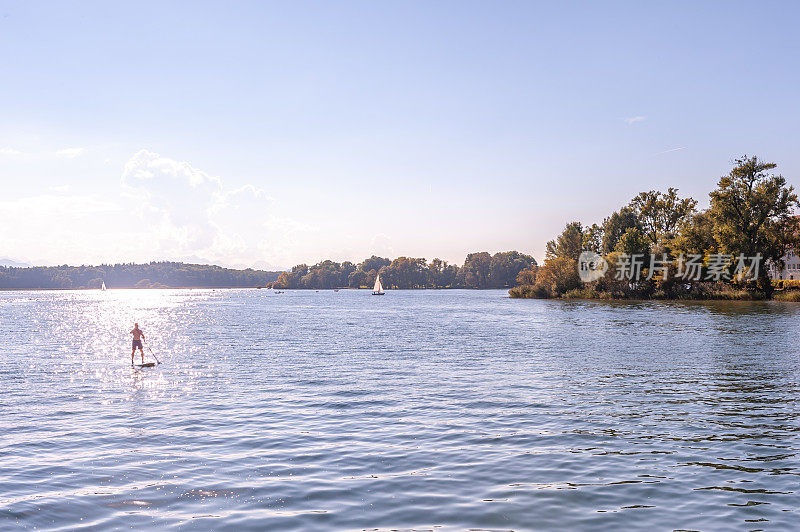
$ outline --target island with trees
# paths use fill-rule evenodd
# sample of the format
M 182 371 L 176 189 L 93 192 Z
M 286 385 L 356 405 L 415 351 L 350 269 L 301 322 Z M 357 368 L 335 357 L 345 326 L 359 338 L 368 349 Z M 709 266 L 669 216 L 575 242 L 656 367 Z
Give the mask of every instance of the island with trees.
M 527 268 L 517 276 L 517 285 L 508 292 L 513 298 L 639 299 L 769 299 L 800 300 L 799 281 L 770 281 L 769 266 L 782 268 L 784 256 L 791 250 L 800 250 L 800 222 L 794 212 L 800 205 L 798 198 L 783 176 L 770 173 L 777 165 L 746 156 L 736 160 L 730 173 L 720 178 L 716 189 L 709 194 L 710 204 L 706 210 L 697 210 L 697 200 L 678 196 L 678 189 L 642 192 L 599 224 L 585 225 L 577 221 L 568 224 L 557 238 L 547 243 L 545 263 Z M 579 260 L 587 253 L 600 258 L 608 267 L 598 278 L 587 281 L 581 279 Z M 635 276 L 619 274 L 631 271 L 632 257 L 639 259 Z M 687 267 L 691 265 L 690 257 L 696 257 L 694 273 L 687 277 Z
M 290 271 L 282 273 L 272 286 L 281 289 L 372 288 L 378 274 L 385 288 L 396 289 L 459 288 L 480 289 L 513 287 L 521 271 L 537 266 L 536 260 L 531 256 L 515 251 L 492 253 L 485 252 L 469 253 L 461 267 L 438 258 L 429 262 L 424 258 L 399 257 L 394 260 L 373 256 L 357 264 L 347 261 L 341 263 L 326 260 L 311 266 L 301 264 L 293 267 Z

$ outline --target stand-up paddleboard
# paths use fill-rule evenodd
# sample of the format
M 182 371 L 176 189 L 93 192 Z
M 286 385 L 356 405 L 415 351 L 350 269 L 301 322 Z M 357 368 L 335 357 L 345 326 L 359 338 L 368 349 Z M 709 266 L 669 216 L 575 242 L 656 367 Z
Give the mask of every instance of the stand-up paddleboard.
M 139 368 L 148 368 L 153 367 L 157 364 L 155 363 L 145 363 L 141 364 L 135 364 L 132 366 Z

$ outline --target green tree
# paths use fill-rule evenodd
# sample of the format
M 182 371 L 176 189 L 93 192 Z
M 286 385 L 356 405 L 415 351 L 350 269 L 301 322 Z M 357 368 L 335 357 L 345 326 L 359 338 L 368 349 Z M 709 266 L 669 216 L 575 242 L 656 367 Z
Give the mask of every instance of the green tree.
M 534 293 L 539 297 L 551 298 L 554 297 L 560 297 L 568 291 L 578 287 L 580 283 L 577 267 L 577 261 L 568 257 L 553 257 L 545 261 L 544 265 L 537 270 L 535 278 Z
M 596 253 L 602 253 L 603 227 L 599 226 L 596 224 L 592 224 L 591 226 L 584 229 L 583 234 L 583 249 L 595 252 Z
M 554 240 L 547 242 L 546 247 L 546 258 L 568 258 L 573 260 L 577 260 L 582 250 L 584 237 L 581 222 L 573 222 L 568 224 L 559 236 Z
M 454 265 L 450 265 L 445 261 L 435 257 L 428 266 L 427 279 L 426 285 L 432 288 L 448 288 L 455 284 L 458 271 L 458 267 Z
M 788 250 L 798 245 L 798 221 L 792 216 L 799 203 L 793 187 L 787 186 L 784 176 L 768 173 L 778 165 L 762 161 L 755 157 L 744 156 L 736 161 L 730 173 L 719 180 L 717 189 L 710 193 L 711 201 L 709 212 L 715 223 L 715 237 L 722 252 L 734 255 L 743 254 L 749 257 L 760 253 L 764 260 L 779 263 Z M 768 280 L 766 266 L 759 269 L 759 287 L 771 293 L 771 285 Z
M 614 251 L 621 237 L 628 229 L 635 228 L 640 229 L 640 224 L 637 215 L 630 207 L 624 207 L 604 220 L 603 224 L 602 239 L 602 254 L 608 254 Z
M 711 215 L 706 211 L 702 211 L 690 215 L 680 226 L 677 237 L 674 242 L 675 251 L 682 252 L 685 254 L 694 254 L 717 253 L 718 249 L 718 245 L 715 236 L 715 222 Z
M 489 266 L 489 272 L 487 282 L 487 287 L 492 288 L 500 288 L 513 286 L 520 271 L 531 266 L 537 265 L 534 257 L 514 251 L 495 253 L 492 257 Z
M 463 266 L 459 269 L 457 277 L 457 285 L 466 288 L 487 288 L 492 257 L 488 252 L 469 253 L 466 258 Z
M 363 270 L 357 269 L 349 274 L 348 279 L 347 285 L 351 288 L 359 288 L 367 285 L 367 275 Z
M 377 271 L 384 266 L 388 266 L 391 262 L 391 260 L 387 258 L 378 257 L 374 255 L 369 258 L 364 260 L 360 265 L 360 268 L 365 272 L 369 272 L 373 270 Z M 374 277 L 373 280 L 374 283 Z
M 389 266 L 382 268 L 381 273 L 383 283 L 386 288 L 399 288 L 404 289 L 423 288 L 425 285 L 427 269 L 426 259 L 420 258 L 399 257 L 391 262 Z
M 292 284 L 293 284 L 292 274 L 288 272 L 282 272 L 279 276 L 277 280 L 272 283 L 274 288 L 284 289 L 293 288 Z
M 696 209 L 697 201 L 691 198 L 681 198 L 677 195 L 678 189 L 670 187 L 666 193 L 655 191 L 643 192 L 638 195 L 630 202 L 629 207 L 638 220 L 642 233 L 654 247 L 673 239 L 678 228 Z
M 638 228 L 634 227 L 626 230 L 617 243 L 617 245 L 614 251 L 631 255 L 637 254 L 647 256 L 650 254 L 650 247 L 648 242 Z
M 309 269 L 306 264 L 301 264 L 293 267 L 291 271 L 292 275 L 299 279 L 308 274 Z

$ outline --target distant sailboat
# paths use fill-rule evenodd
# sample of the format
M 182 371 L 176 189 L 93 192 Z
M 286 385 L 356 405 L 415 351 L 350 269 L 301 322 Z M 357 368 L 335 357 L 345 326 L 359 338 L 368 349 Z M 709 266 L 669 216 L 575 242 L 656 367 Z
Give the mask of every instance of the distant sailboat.
M 101 286 L 101 291 L 106 291 L 106 286 L 103 280 Z
M 385 293 L 382 286 L 379 275 L 376 275 L 376 278 L 374 286 L 372 295 L 384 295 Z

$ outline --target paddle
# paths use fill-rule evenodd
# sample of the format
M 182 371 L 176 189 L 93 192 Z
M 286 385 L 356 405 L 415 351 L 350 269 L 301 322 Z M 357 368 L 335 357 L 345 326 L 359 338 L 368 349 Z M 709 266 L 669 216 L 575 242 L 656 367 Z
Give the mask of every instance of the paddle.
M 155 354 L 152 350 L 148 344 L 148 349 L 159 365 L 161 363 L 159 359 L 157 358 Z

